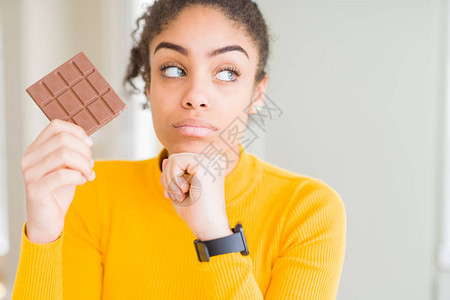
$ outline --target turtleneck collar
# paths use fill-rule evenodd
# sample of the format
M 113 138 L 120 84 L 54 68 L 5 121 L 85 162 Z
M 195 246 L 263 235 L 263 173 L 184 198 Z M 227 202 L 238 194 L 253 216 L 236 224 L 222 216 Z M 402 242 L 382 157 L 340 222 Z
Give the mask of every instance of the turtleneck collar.
M 225 178 L 225 191 L 226 205 L 227 207 L 232 206 L 238 203 L 250 193 L 260 180 L 262 177 L 262 167 L 260 161 L 255 155 L 248 153 L 242 144 L 239 144 L 239 161 L 235 167 Z M 159 180 L 162 172 L 161 169 L 162 160 L 168 157 L 168 153 L 166 148 L 163 148 L 155 158 L 151 159 L 151 167 L 154 171 L 155 180 L 157 180 L 156 184 L 160 194 L 164 197 L 164 190 Z

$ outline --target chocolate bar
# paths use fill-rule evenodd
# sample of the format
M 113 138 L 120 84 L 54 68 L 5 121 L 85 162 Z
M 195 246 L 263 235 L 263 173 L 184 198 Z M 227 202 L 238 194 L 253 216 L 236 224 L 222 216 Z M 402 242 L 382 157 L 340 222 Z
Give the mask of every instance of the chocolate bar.
M 42 110 L 49 120 L 58 119 L 71 122 L 80 126 L 90 135 L 108 123 L 128 107 L 125 104 L 83 52 L 80 52 L 69 60 L 26 89 L 27 92 L 38 106 Z

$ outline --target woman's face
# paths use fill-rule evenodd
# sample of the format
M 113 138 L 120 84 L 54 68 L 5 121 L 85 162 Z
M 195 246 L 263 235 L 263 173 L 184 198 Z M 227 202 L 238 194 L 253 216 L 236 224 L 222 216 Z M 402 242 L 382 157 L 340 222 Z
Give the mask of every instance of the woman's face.
M 151 75 L 150 90 L 146 91 L 151 107 L 155 132 L 159 140 L 167 149 L 169 154 L 184 152 L 204 152 L 212 145 L 221 152 L 230 153 L 237 150 L 248 120 L 248 113 L 252 112 L 250 104 L 261 105 L 266 86 L 266 78 L 256 85 L 254 80 L 258 61 L 257 49 L 245 32 L 224 16 L 219 10 L 200 6 L 195 6 L 184 10 L 164 31 L 153 39 L 149 46 Z M 210 123 L 215 129 L 185 127 L 175 127 L 186 118 L 203 119 Z

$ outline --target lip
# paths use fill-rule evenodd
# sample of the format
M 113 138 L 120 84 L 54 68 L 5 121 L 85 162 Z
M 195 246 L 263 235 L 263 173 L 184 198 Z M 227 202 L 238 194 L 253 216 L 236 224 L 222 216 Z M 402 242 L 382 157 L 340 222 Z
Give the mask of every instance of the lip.
M 217 130 L 217 128 L 208 121 L 206 119 L 196 118 L 186 118 L 182 119 L 176 123 L 174 125 L 175 128 L 186 126 L 194 127 L 205 128 L 215 130 Z
M 185 118 L 173 125 L 176 130 L 180 133 L 187 136 L 198 137 L 203 137 L 211 134 L 217 130 L 217 128 L 205 119 L 193 118 Z
M 211 134 L 216 130 L 209 128 L 204 127 L 186 126 L 180 126 L 178 127 L 174 127 L 175 129 L 176 130 L 182 134 L 187 136 L 198 137 L 203 137 Z

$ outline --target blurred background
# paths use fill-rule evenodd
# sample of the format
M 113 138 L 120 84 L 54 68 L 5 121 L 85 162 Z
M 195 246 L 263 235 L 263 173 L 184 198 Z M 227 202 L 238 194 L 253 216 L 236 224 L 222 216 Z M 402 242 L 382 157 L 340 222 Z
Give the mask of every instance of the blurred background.
M 450 299 L 450 168 L 449 59 L 449 8 L 447 0 L 315 0 L 279 1 L 257 0 L 273 35 L 272 51 L 267 71 L 269 76 L 267 95 L 279 106 L 283 113 L 269 121 L 265 129 L 255 128 L 259 138 L 246 149 L 266 161 L 289 170 L 321 179 L 334 188 L 342 197 L 347 210 L 347 248 L 338 296 L 339 300 L 376 299 Z M 49 122 L 24 89 L 82 50 L 130 108 L 92 136 L 94 159 L 115 159 L 138 160 L 155 156 L 162 147 L 154 134 L 150 110 L 143 110 L 144 95 L 127 96 L 121 85 L 128 59 L 134 22 L 149 1 L 131 0 L 0 0 L 0 299 L 10 299 L 20 248 L 22 226 L 26 219 L 25 194 L 20 162 L 26 148 Z

